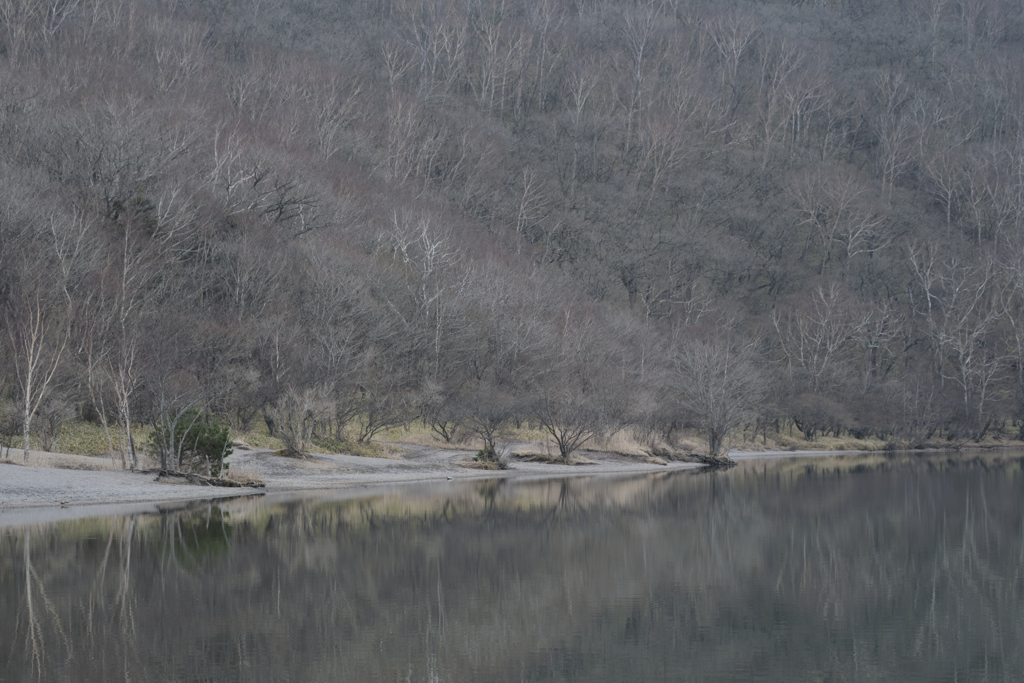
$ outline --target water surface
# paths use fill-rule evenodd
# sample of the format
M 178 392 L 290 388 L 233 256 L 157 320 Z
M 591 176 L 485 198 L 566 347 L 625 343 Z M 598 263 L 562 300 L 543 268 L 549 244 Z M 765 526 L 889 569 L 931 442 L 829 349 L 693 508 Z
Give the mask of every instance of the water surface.
M 623 479 L 574 479 L 527 483 L 504 481 L 388 491 L 361 498 L 212 503 L 173 513 L 102 518 L 0 530 L 0 681 L 1007 681 L 1024 679 L 1024 484 L 1020 453 L 981 456 L 858 456 L 745 463 L 725 473 L 680 472 Z

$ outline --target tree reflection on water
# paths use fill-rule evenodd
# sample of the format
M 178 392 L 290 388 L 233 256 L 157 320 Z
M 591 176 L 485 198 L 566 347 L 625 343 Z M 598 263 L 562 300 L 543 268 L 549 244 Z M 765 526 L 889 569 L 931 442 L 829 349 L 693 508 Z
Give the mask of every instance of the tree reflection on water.
M 844 458 L 747 463 L 725 473 L 686 472 L 625 479 L 568 479 L 527 483 L 504 481 L 397 491 L 359 498 L 268 503 L 239 501 L 160 515 L 96 519 L 0 531 L 1 680 L 377 681 L 866 680 L 1011 680 L 1024 670 L 1024 542 L 1021 463 L 1017 457 L 965 458 L 850 456 Z

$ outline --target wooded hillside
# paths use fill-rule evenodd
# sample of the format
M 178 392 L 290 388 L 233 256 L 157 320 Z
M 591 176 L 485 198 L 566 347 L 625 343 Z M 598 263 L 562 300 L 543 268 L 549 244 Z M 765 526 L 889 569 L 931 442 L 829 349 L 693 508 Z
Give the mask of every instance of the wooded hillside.
M 667 0 L 648 2 L 617 0 L 0 0 L 0 395 L 8 433 L 48 435 L 74 416 L 103 423 L 115 444 L 130 444 L 133 423 L 169 424 L 200 412 L 244 430 L 260 419 L 298 451 L 317 435 L 367 440 L 389 426 L 423 418 L 444 437 L 470 432 L 490 443 L 511 422 L 548 429 L 565 453 L 601 429 L 630 428 L 642 439 L 671 441 L 682 427 L 700 428 L 714 444 L 735 426 L 870 435 L 911 445 L 938 436 L 961 440 L 1024 429 L 1024 11 L 1014 0 Z

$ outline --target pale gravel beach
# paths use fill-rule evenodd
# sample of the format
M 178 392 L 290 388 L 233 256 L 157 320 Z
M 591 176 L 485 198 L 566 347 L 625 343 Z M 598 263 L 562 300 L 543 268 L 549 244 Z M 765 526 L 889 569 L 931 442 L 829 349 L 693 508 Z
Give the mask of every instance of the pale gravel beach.
M 238 450 L 226 459 L 235 472 L 262 479 L 266 488 L 227 488 L 158 482 L 154 474 L 114 469 L 109 458 L 31 452 L 31 462 L 40 466 L 0 463 L 0 527 L 111 514 L 153 511 L 194 501 L 341 489 L 355 489 L 431 482 L 503 478 L 532 479 L 587 476 L 615 476 L 695 469 L 701 465 L 676 461 L 665 465 L 646 463 L 640 458 L 590 450 L 583 454 L 588 464 L 566 465 L 514 459 L 508 470 L 471 469 L 462 465 L 472 458 L 472 452 L 402 444 L 397 444 L 398 458 L 371 458 L 339 454 L 319 454 L 306 459 L 284 457 L 265 450 Z M 821 452 L 733 452 L 735 460 L 787 458 L 829 455 Z M 21 463 L 22 451 L 11 449 L 8 462 Z

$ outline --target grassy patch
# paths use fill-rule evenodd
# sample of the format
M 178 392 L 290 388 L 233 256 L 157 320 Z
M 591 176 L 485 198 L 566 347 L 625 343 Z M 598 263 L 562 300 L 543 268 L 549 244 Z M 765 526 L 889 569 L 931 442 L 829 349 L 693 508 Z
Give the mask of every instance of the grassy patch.
M 62 425 L 53 448 L 53 452 L 88 456 L 105 455 L 109 454 L 109 445 L 104 431 L 101 425 L 81 420 L 73 420 Z M 145 450 L 152 433 L 152 427 L 144 424 L 132 424 L 132 434 L 136 445 L 136 449 L 140 454 Z M 30 436 L 30 449 L 35 450 L 42 450 L 42 441 L 36 433 Z M 118 431 L 116 425 L 110 425 L 110 433 L 116 449 L 118 446 Z M 21 442 L 19 437 L 13 445 L 20 448 Z
M 275 451 L 283 448 L 284 445 L 281 439 L 271 436 L 265 423 L 261 420 L 253 421 L 253 426 L 248 432 L 240 432 L 232 431 L 231 436 L 233 442 L 244 448 L 267 450 Z
M 447 444 L 422 422 L 417 421 L 382 432 L 377 439 L 367 444 L 358 443 L 355 438 L 338 439 L 334 438 L 315 439 L 310 446 L 310 453 L 331 453 L 350 454 L 365 457 L 393 457 L 395 450 L 389 443 L 403 443 L 463 450 L 478 450 L 481 446 L 479 440 L 470 438 L 456 444 Z M 729 447 L 741 450 L 780 450 L 874 451 L 886 449 L 886 442 L 880 439 L 857 439 L 851 436 L 835 437 L 820 437 L 810 441 L 805 440 L 799 430 L 794 429 L 791 436 L 787 430 L 781 433 L 769 433 L 766 442 L 761 435 L 751 438 L 751 434 L 734 434 Z M 64 424 L 54 446 L 55 452 L 92 456 L 108 454 L 108 444 L 103 428 L 98 424 L 77 420 Z M 644 457 L 650 454 L 645 446 L 634 439 L 628 429 L 586 443 L 588 449 Z M 284 445 L 280 439 L 271 436 L 264 422 L 257 420 L 249 432 L 231 432 L 232 440 L 241 447 L 274 451 L 282 449 Z M 941 436 L 921 445 L 930 448 L 945 449 L 961 447 L 1004 447 L 1022 444 L 1007 431 L 993 431 L 982 442 L 966 441 L 952 442 Z M 524 424 L 518 429 L 510 428 L 501 440 L 535 442 L 528 452 L 536 455 L 537 445 L 549 452 L 544 461 L 559 462 L 546 432 Z M 684 433 L 672 450 L 679 453 L 703 451 L 707 446 L 696 434 Z M 140 457 L 145 450 L 153 431 L 150 425 L 136 424 L 133 428 L 133 435 Z M 34 434 L 30 440 L 32 450 L 41 450 L 41 440 Z M 118 445 L 117 426 L 110 425 L 115 449 Z M 919 444 L 904 444 L 905 449 Z M 20 438 L 13 445 L 20 446 Z
M 424 422 L 417 420 L 407 424 L 382 431 L 375 437 L 385 442 L 400 442 L 426 446 L 446 445 L 444 440 L 433 432 Z
M 361 443 L 357 441 L 347 439 L 343 441 L 330 437 L 314 440 L 309 452 L 313 453 L 336 454 L 345 454 L 363 457 L 385 458 L 391 455 L 386 445 L 377 442 Z
M 57 439 L 55 447 L 58 452 L 86 455 L 100 455 L 108 453 L 109 445 L 102 426 L 89 422 L 77 421 L 63 426 Z M 110 434 L 116 443 L 116 427 Z
M 646 456 L 648 447 L 641 443 L 632 435 L 631 430 L 625 429 L 608 435 L 600 436 L 590 440 L 585 446 L 588 450 L 609 452 L 631 456 Z
M 538 427 L 531 426 L 524 423 L 518 428 L 511 427 L 507 432 L 506 439 L 514 441 L 537 441 L 546 440 L 550 437 L 547 432 Z

